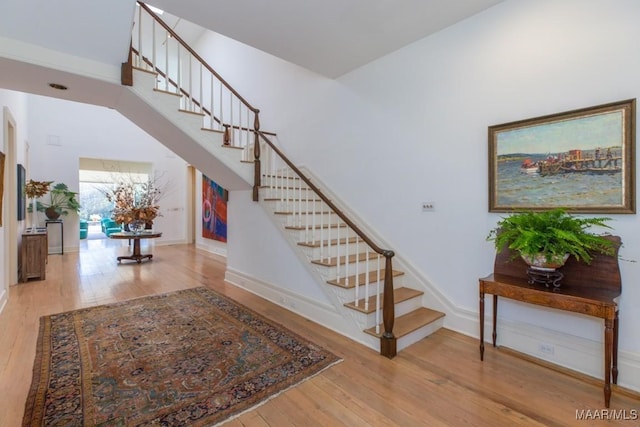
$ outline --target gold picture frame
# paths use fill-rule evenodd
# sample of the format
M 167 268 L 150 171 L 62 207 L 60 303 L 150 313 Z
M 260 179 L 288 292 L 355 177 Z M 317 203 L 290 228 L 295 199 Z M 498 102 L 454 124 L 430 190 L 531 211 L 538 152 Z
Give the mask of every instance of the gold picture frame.
M 489 212 L 509 212 L 529 210 L 535 211 L 559 208 L 578 213 L 635 214 L 635 98 L 617 102 L 488 127 L 489 153 Z

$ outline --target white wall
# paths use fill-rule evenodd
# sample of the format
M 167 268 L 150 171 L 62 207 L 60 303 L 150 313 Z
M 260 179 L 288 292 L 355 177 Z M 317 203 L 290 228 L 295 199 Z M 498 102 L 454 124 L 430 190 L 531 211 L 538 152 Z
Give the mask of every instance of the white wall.
M 510 0 L 342 77 L 333 82 L 217 35 L 202 38 L 203 47 L 211 42 L 214 65 L 269 118 L 262 128 L 277 131 L 284 151 L 318 175 L 354 211 L 379 232 L 397 253 L 414 265 L 455 307 L 448 318 L 477 312 L 477 279 L 491 272 L 494 255 L 493 246 L 484 239 L 501 215 L 488 213 L 488 189 L 487 126 L 637 97 L 640 93 L 640 55 L 635 54 L 640 33 L 640 2 L 633 0 Z M 555 361 L 599 376 L 599 366 L 583 366 L 570 355 L 561 354 L 563 342 L 584 343 L 596 357 L 601 350 L 602 324 L 595 319 L 504 301 L 500 311 L 501 323 L 531 334 L 529 338 L 505 326 L 500 342 L 538 356 L 536 342 L 549 339 L 558 345 Z M 638 215 L 614 215 L 614 233 L 622 235 L 621 266 L 623 282 L 620 319 L 621 383 L 640 389 L 640 311 L 634 309 L 640 300 L 640 262 L 640 249 Z M 242 270 L 249 276 L 261 277 L 277 266 L 285 267 L 294 261 L 282 242 L 254 256 L 260 262 L 248 262 L 239 251 L 256 241 L 245 229 L 234 229 L 234 245 L 229 247 L 229 268 Z M 246 221 L 264 222 L 258 209 L 243 212 Z M 435 201 L 435 213 L 421 213 L 422 201 Z M 258 70 L 261 86 L 249 70 Z M 477 328 L 462 331 L 476 336 Z
M 29 95 L 29 126 L 31 150 L 31 177 L 38 180 L 49 180 L 66 183 L 71 190 L 77 191 L 79 187 L 79 157 L 115 160 L 125 160 L 153 163 L 153 171 L 159 178 L 159 184 L 166 184 L 160 200 L 160 215 L 154 222 L 154 228 L 164 233 L 156 244 L 182 243 L 186 241 L 186 199 L 187 163 L 113 109 L 34 95 Z M 64 217 L 64 235 L 65 251 L 77 251 L 79 246 L 78 217 L 74 212 Z M 50 241 L 50 247 L 60 246 L 60 241 Z M 40 213 L 40 221 L 44 224 L 44 214 Z M 49 145 L 53 139 L 58 145 Z
M 17 258 L 17 240 L 12 240 L 10 230 L 15 228 L 15 233 L 19 234 L 24 228 L 24 220 L 15 226 L 10 223 L 10 211 L 15 212 L 17 205 L 15 198 L 18 192 L 9 187 L 9 182 L 17 182 L 9 178 L 10 174 L 16 176 L 16 165 L 21 164 L 25 165 L 26 157 L 25 153 L 27 141 L 29 136 L 26 100 L 26 94 L 0 89 L 0 122 L 2 123 L 0 131 L 0 149 L 5 155 L 4 184 L 2 218 L 2 227 L 0 227 L 0 246 L 2 250 L 0 256 L 0 312 L 6 302 L 10 285 L 15 284 L 16 272 L 10 272 L 16 267 L 9 264 L 11 257 Z M 5 134 L 5 120 L 11 120 L 15 126 L 15 138 L 16 144 L 13 155 L 10 155 L 10 146 Z M 5 118 L 5 110 L 8 116 Z

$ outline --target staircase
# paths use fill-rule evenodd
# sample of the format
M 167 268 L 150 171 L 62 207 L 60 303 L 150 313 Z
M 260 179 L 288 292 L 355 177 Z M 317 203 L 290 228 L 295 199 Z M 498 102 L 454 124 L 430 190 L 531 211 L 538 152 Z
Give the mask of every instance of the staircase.
M 424 294 L 420 289 L 421 279 L 393 266 L 394 252 L 380 247 L 372 240 L 373 230 L 365 230 L 350 217 L 335 197 L 329 198 L 330 191 L 296 167 L 269 138 L 269 134 L 260 130 L 259 112 L 235 91 L 142 2 L 138 13 L 129 63 L 123 65 L 123 83 L 149 108 L 153 108 L 198 146 L 197 151 L 209 153 L 230 172 L 245 181 L 248 188 L 253 187 L 254 200 L 260 203 L 322 287 L 324 292 L 344 321 L 342 333 L 379 350 L 385 356 L 394 357 L 396 352 L 434 332 L 442 326 L 444 314 L 425 307 Z M 209 168 L 200 162 L 211 157 L 182 152 L 184 141 L 180 147 L 169 147 L 206 174 Z M 163 41 L 162 45 L 155 43 L 155 39 Z

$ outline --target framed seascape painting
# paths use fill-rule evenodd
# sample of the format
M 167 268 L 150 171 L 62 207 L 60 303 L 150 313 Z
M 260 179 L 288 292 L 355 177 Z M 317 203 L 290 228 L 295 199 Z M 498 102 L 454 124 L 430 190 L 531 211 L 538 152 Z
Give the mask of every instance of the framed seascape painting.
M 536 211 L 557 208 L 562 208 L 579 213 L 611 213 L 630 214 L 635 213 L 635 99 L 623 101 L 488 127 L 489 151 L 489 212 Z

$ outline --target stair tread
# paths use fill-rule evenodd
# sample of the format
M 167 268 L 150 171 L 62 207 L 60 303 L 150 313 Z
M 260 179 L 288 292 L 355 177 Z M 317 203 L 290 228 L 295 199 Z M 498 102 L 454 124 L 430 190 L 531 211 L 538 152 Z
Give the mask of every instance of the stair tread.
M 294 199 L 290 198 L 286 199 L 287 198 L 283 199 L 279 197 L 269 197 L 262 199 L 265 201 L 275 201 L 292 202 L 296 202 L 303 201 L 303 202 L 307 201 L 311 202 L 315 201 L 318 202 L 323 201 L 319 198 L 312 198 L 306 199 L 308 198 Z
M 205 115 L 205 114 L 200 112 L 188 110 L 182 109 L 177 110 L 182 113 L 185 113 L 200 116 L 204 117 Z
M 170 91 L 165 90 L 156 88 L 152 89 L 156 92 L 158 92 L 171 95 L 178 97 L 179 97 L 183 96 L 181 94 Z
M 311 242 L 298 242 L 297 245 L 314 248 L 319 248 L 321 241 L 313 241 Z M 338 243 L 338 239 L 333 239 L 332 238 L 330 242 L 326 239 L 322 241 L 324 247 L 330 244 L 332 247 Z M 351 237 L 347 240 L 351 244 L 355 244 L 359 239 L 356 237 Z M 347 242 L 346 238 L 341 238 L 339 242 L 342 246 Z
M 342 266 L 346 262 L 351 263 L 355 263 L 356 261 L 365 262 L 368 258 L 369 260 L 376 259 L 382 256 L 374 252 L 364 252 L 357 254 L 352 254 L 347 257 L 343 256 L 337 257 L 331 257 L 324 260 L 319 259 L 310 261 L 314 264 L 330 267 L 337 266 L 339 262 Z
M 158 72 L 135 66 L 132 66 L 133 69 L 139 71 L 140 71 L 151 74 L 157 76 L 159 75 Z
M 301 179 L 297 176 L 293 176 L 289 175 L 289 176 L 280 175 L 266 174 L 262 174 L 262 177 L 266 177 L 280 179 L 294 179 L 298 180 Z
M 299 190 L 306 191 L 307 189 L 311 189 L 308 187 L 290 186 L 289 186 L 284 187 L 280 186 L 262 185 L 258 188 L 265 189 L 271 189 L 280 191 L 284 190 L 285 192 L 286 190 L 301 191 Z
M 395 319 L 394 324 L 393 333 L 396 338 L 400 338 L 409 334 L 424 326 L 432 323 L 445 316 L 445 314 L 441 312 L 423 307 L 421 307 L 413 311 Z M 370 328 L 365 330 L 365 332 L 376 337 L 380 337 L 385 329 L 381 323 L 380 328 L 380 333 L 375 333 L 375 327 Z
M 425 292 L 409 288 L 402 287 L 400 288 L 394 289 L 394 302 L 398 304 L 408 300 L 412 298 L 418 297 L 424 294 Z M 354 302 L 343 304 L 347 307 L 366 314 L 374 313 L 376 306 L 376 301 L 377 295 L 373 295 L 368 298 L 369 302 L 368 309 L 365 309 L 365 299 L 363 298 L 358 301 L 358 305 Z M 382 301 L 382 295 L 381 298 Z
M 324 214 L 333 214 L 333 212 L 329 211 L 311 211 L 307 212 L 297 212 L 297 214 L 306 215 L 317 214 L 315 215 Z M 294 211 L 275 211 L 274 214 L 277 215 L 294 215 Z
M 344 228 L 348 226 L 344 223 L 339 223 L 341 224 L 324 224 L 321 226 L 317 223 L 314 228 L 313 224 L 309 226 L 308 229 L 318 229 L 323 228 L 321 229 L 332 228 Z M 307 229 L 307 227 L 303 226 L 285 226 L 285 229 L 290 230 L 296 230 L 303 231 Z
M 201 130 L 203 131 L 210 132 L 219 133 L 223 134 L 224 132 L 224 131 L 216 129 L 202 127 Z
M 336 286 L 343 288 L 348 289 L 354 288 L 356 284 L 356 277 L 357 276 L 353 275 L 348 277 L 349 284 L 346 286 L 347 278 L 343 277 L 338 280 L 334 279 L 327 281 L 327 283 Z M 361 286 L 366 284 L 366 273 L 360 273 L 357 277 L 357 283 Z M 376 282 L 377 276 L 376 272 L 370 272 L 369 277 L 369 283 Z M 396 270 L 392 270 L 392 276 L 395 277 L 399 276 L 404 275 L 404 272 Z M 383 279 L 387 270 L 381 268 L 380 273 L 381 280 Z

